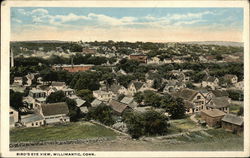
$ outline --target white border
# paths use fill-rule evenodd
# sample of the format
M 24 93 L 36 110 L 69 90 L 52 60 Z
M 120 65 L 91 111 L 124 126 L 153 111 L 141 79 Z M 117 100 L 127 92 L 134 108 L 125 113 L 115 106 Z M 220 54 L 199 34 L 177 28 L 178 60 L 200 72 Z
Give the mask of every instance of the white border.
M 221 152 L 195 152 L 197 151 L 181 152 L 177 151 L 171 152 L 163 152 L 159 151 L 149 152 L 103 152 L 93 151 L 96 155 L 95 157 L 165 157 L 204 157 L 202 156 L 211 157 L 244 157 L 249 156 L 249 134 L 249 102 L 250 104 L 249 95 L 249 90 L 250 86 L 249 83 L 250 79 L 248 73 L 249 75 L 249 60 L 250 62 L 249 53 L 249 4 L 247 0 L 243 1 L 6 1 L 2 2 L 1 11 L 1 15 L 2 19 L 1 22 L 2 26 L 1 31 L 1 53 L 2 51 L 1 58 L 1 152 L 3 157 L 15 157 L 17 152 L 9 152 L 9 146 L 8 148 L 9 140 L 9 118 L 8 114 L 9 108 L 9 55 L 10 27 L 10 7 L 79 7 L 146 7 L 240 7 L 244 8 L 244 28 L 243 32 L 244 50 L 244 86 L 245 90 L 244 93 L 245 97 L 244 104 L 245 105 L 244 114 L 245 118 L 244 123 L 244 152 L 227 152 L 229 151 Z M 27 151 L 22 153 L 29 153 Z M 85 152 L 91 152 L 90 150 Z

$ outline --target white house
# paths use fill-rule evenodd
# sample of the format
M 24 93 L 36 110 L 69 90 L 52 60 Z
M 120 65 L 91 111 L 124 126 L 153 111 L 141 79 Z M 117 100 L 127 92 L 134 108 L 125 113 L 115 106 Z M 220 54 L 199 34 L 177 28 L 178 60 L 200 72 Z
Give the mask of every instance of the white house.
M 40 113 L 44 118 L 45 120 L 45 124 L 51 124 L 56 123 L 69 122 L 70 120 L 71 119 L 67 116 L 69 112 L 69 110 L 67 104 L 64 102 L 57 102 L 59 103 L 42 104 L 41 103 L 41 107 L 39 107 Z
M 38 127 L 44 125 L 44 117 L 42 115 L 38 114 L 29 114 L 27 115 L 22 115 L 21 118 L 21 122 L 23 126 L 28 127 Z
M 113 94 L 111 91 L 95 90 L 97 91 L 93 91 L 93 96 L 97 99 L 101 101 L 103 101 L 108 102 L 111 98 L 112 100 Z
M 238 82 L 238 77 L 236 75 L 226 74 L 224 77 L 224 79 L 229 81 L 230 83 L 234 84 Z
M 13 83 L 20 86 L 22 85 L 23 81 L 22 77 L 14 77 L 14 82 Z
M 134 95 L 136 93 L 141 91 L 142 92 L 149 89 L 145 83 L 137 81 L 131 81 L 131 82 L 128 86 L 128 94 L 130 95 Z
M 118 84 L 112 84 L 110 87 L 110 89 L 114 95 L 121 94 L 127 95 L 128 94 L 128 90 L 123 86 Z
M 66 86 L 65 82 L 52 82 L 50 86 L 52 89 L 53 87 L 56 88 L 57 90 L 61 90 L 65 88 L 66 88 Z
M 219 81 L 219 79 L 215 77 L 210 76 L 206 76 L 203 78 L 202 85 L 201 83 L 202 87 L 209 87 L 213 90 L 214 90 L 218 87 Z
M 187 112 L 188 113 L 194 113 L 199 112 L 204 109 L 205 109 L 206 99 L 206 98 L 203 94 L 198 91 L 186 88 L 185 88 L 183 89 L 182 89 L 175 93 L 173 93 L 173 96 L 177 96 L 183 99 L 187 103 L 189 103 L 189 105 L 185 105 L 188 107 Z M 189 106 L 192 105 L 194 106 Z

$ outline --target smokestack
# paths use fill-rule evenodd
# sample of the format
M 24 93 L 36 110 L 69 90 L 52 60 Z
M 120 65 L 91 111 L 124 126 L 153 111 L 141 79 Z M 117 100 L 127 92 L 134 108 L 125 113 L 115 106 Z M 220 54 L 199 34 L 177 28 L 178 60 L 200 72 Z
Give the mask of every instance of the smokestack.
M 14 57 L 12 49 L 11 49 L 10 53 L 11 57 L 11 67 L 14 67 Z

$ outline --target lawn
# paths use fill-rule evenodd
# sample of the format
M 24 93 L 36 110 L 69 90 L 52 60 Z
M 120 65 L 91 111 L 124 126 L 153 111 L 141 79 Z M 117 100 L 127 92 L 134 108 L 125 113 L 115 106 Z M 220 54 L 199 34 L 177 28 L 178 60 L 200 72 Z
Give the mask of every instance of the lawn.
M 73 122 L 65 124 L 59 125 L 44 126 L 42 127 L 21 128 L 11 129 L 10 132 L 10 141 L 12 142 L 33 141 L 38 141 L 59 140 L 65 140 L 84 139 L 88 138 L 105 137 L 111 137 L 115 138 L 118 134 L 113 131 L 102 126 L 93 124 L 88 122 L 81 122 L 71 123 Z
M 203 150 L 210 151 L 221 150 L 236 151 L 243 150 L 243 136 L 239 136 L 230 132 L 228 132 L 222 129 L 211 129 L 201 132 L 202 131 L 193 132 L 187 135 L 177 137 L 176 140 L 181 141 L 184 143 L 181 145 L 176 145 L 180 147 L 185 147 L 184 150 Z
M 230 113 L 232 113 L 237 114 L 237 113 L 239 110 L 241 106 L 242 105 L 238 105 L 234 104 L 235 105 L 230 105 L 229 107 Z
M 169 132 L 169 134 L 177 133 L 182 132 L 188 131 L 189 129 L 193 129 L 199 127 L 191 120 L 189 119 L 191 118 L 184 118 L 186 119 L 182 119 L 172 120 L 170 122 L 170 127 L 168 128 Z

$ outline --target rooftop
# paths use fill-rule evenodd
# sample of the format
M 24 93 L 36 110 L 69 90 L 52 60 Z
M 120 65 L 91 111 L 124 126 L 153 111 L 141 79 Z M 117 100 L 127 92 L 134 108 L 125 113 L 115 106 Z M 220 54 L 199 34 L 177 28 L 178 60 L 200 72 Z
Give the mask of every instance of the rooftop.
M 122 113 L 128 106 L 128 105 L 115 100 L 111 100 L 109 103 L 110 107 L 115 111 L 119 113 Z
M 43 118 L 44 117 L 39 114 L 27 114 L 29 115 L 25 115 L 21 116 L 21 122 L 25 123 L 29 123 L 41 120 L 45 119 Z
M 64 102 L 58 102 L 58 103 L 42 104 L 41 106 L 43 115 L 46 116 L 54 115 L 67 114 L 69 113 L 69 110 L 67 104 Z
M 230 114 L 226 114 L 222 119 L 222 121 L 230 123 L 241 126 L 242 124 L 243 126 L 243 122 L 244 122 L 242 117 L 239 117 L 235 115 Z
M 214 109 L 210 110 L 204 110 L 200 111 L 211 117 L 218 117 L 226 115 L 225 114 L 225 113 L 217 109 Z

